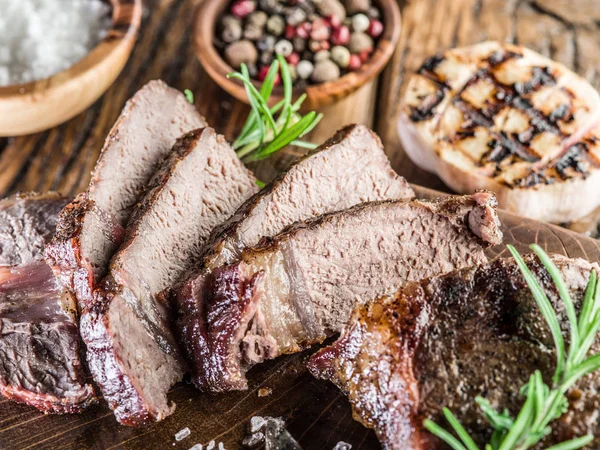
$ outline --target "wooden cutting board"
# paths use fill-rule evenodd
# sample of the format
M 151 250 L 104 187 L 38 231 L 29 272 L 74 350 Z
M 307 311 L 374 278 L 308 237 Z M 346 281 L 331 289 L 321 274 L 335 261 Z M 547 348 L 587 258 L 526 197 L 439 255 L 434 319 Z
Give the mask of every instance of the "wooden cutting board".
M 182 383 L 173 388 L 170 397 L 177 405 L 176 412 L 163 422 L 138 429 L 119 426 L 110 412 L 103 404 L 80 415 L 46 416 L 27 406 L 19 405 L 6 400 L 0 402 L 0 449 L 131 449 L 150 450 L 157 449 L 188 449 L 197 443 L 205 444 L 212 440 L 223 443 L 226 449 L 237 449 L 250 419 L 254 415 L 282 416 L 286 420 L 289 430 L 299 441 L 305 450 L 331 450 L 340 439 L 353 445 L 353 449 L 378 449 L 378 443 L 373 433 L 353 420 L 349 403 L 332 384 L 314 379 L 306 370 L 305 363 L 312 351 L 277 359 L 254 369 L 249 374 L 249 391 L 217 395 L 202 394 L 189 385 Z M 506 242 L 514 245 L 524 253 L 530 243 L 537 243 L 550 252 L 596 261 L 600 261 L 600 242 L 558 227 L 517 217 L 507 213 L 500 213 Z M 489 249 L 489 258 L 508 256 L 504 245 Z M 415 187 L 419 198 L 431 198 L 441 194 L 428 189 Z M 186 427 L 190 428 L 191 436 L 177 443 L 174 434 Z M 265 397 L 258 397 L 259 388 L 270 388 L 273 394 Z

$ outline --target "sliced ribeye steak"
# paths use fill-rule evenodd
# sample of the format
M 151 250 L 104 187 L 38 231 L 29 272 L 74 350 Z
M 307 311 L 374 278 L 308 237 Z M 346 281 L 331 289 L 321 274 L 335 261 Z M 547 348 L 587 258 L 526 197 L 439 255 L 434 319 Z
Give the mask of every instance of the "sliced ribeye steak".
M 190 130 L 206 126 L 204 120 L 181 92 L 171 88 L 161 81 L 151 81 L 138 91 L 127 103 L 109 134 L 95 167 L 89 187 L 68 206 L 61 215 L 55 236 L 46 253 L 48 261 L 58 275 L 65 287 L 75 294 L 80 310 L 91 304 L 93 291 L 106 272 L 110 259 L 121 243 L 124 235 L 123 229 L 127 224 L 133 208 L 138 202 L 149 181 L 171 149 L 177 138 Z
M 520 390 L 535 370 L 540 370 L 546 383 L 550 383 L 556 366 L 556 356 L 550 331 L 514 260 L 500 259 L 490 264 L 473 267 L 418 282 L 406 284 L 392 296 L 377 299 L 355 309 L 339 340 L 310 358 L 309 368 L 315 376 L 333 381 L 349 397 L 356 418 L 368 427 L 374 428 L 384 448 L 399 450 L 441 450 L 448 447 L 423 428 L 423 420 L 429 418 L 445 426 L 441 408 L 448 406 L 481 446 L 489 441 L 491 431 L 475 401 L 475 396 L 484 396 L 497 411 L 508 410 L 514 417 L 524 402 Z M 600 375 L 594 374 L 581 380 L 570 393 L 568 412 L 552 424 L 553 431 L 536 449 L 545 448 L 564 440 L 592 433 L 597 437 L 588 449 L 600 448 L 600 429 L 597 418 L 600 399 L 597 390 Z M 554 260 L 565 279 L 579 310 L 591 271 L 600 268 L 583 260 L 554 256 Z M 556 311 L 564 333 L 569 328 L 564 306 L 550 277 L 536 257 L 528 256 L 525 261 L 539 281 Z M 600 345 L 597 340 L 591 351 L 598 354 Z
M 600 205 L 600 197 L 580 194 L 600 190 L 600 95 L 588 82 L 558 63 L 523 47 L 499 42 L 485 42 L 474 46 L 452 49 L 429 58 L 410 79 L 403 102 L 399 127 L 400 136 L 411 159 L 427 170 L 437 173 L 448 186 L 460 193 L 469 193 L 476 189 L 488 189 L 496 192 L 500 207 L 534 219 L 555 222 L 571 221 L 584 216 Z
M 213 228 L 231 216 L 240 205 L 258 190 L 255 178 L 244 166 L 222 136 L 218 136 L 212 128 L 206 128 L 192 131 L 178 139 L 169 157 L 150 183 L 151 188 L 134 211 L 123 245 L 111 260 L 109 273 L 104 285 L 96 294 L 94 306 L 82 314 L 81 333 L 86 344 L 89 367 L 105 398 L 121 424 L 136 425 L 161 420 L 174 410 L 167 400 L 167 393 L 171 386 L 182 378 L 184 369 L 178 347 L 170 330 L 168 314 L 158 297 L 161 292 L 172 285 L 199 260 L 205 242 Z
M 43 247 L 51 238 L 60 211 L 69 201 L 56 193 L 17 195 L 0 201 L 0 392 L 7 398 L 33 406 L 45 412 L 68 413 L 78 412 L 95 402 L 94 390 L 87 382 L 80 358 L 80 340 L 74 302 L 71 296 L 60 288 L 51 269 L 43 260 Z
M 201 390 L 222 391 L 247 388 L 245 373 L 253 365 L 282 354 L 296 352 L 322 340 L 341 329 L 355 304 L 367 301 L 377 295 L 392 292 L 404 282 L 486 261 L 483 250 L 486 245 L 501 243 L 495 196 L 486 192 L 480 192 L 470 196 L 451 198 L 433 202 L 417 201 L 386 201 L 365 203 L 344 211 L 325 215 L 311 221 L 298 223 L 271 239 L 266 239 L 260 246 L 243 251 L 241 261 L 215 270 L 207 277 L 205 286 L 198 292 L 199 298 L 181 305 L 184 314 L 178 327 L 179 338 L 193 362 L 192 379 Z

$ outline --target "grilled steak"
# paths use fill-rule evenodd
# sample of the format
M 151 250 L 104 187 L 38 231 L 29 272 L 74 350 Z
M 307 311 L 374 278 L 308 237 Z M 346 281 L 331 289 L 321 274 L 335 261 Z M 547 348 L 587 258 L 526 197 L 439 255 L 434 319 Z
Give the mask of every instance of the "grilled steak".
M 171 413 L 175 407 L 168 405 L 167 396 L 168 389 L 183 376 L 184 369 L 176 343 L 171 333 L 165 308 L 156 298 L 159 293 L 176 282 L 199 259 L 201 250 L 211 230 L 231 215 L 244 201 L 258 190 L 253 176 L 243 165 L 226 141 L 209 128 L 192 131 L 178 139 L 170 156 L 151 182 L 151 188 L 133 213 L 124 243 L 111 261 L 109 274 L 104 287 L 97 294 L 94 306 L 82 314 L 81 332 L 88 349 L 88 363 L 92 373 L 119 422 L 128 425 L 137 425 L 162 419 Z
M 204 120 L 180 92 L 167 86 L 161 81 L 152 81 L 141 89 L 129 100 L 107 138 L 93 173 L 89 188 L 64 210 L 59 221 L 56 235 L 46 253 L 48 261 L 60 278 L 65 287 L 75 295 L 80 309 L 90 305 L 93 291 L 106 272 L 110 259 L 122 241 L 124 234 L 123 228 L 127 225 L 132 209 L 139 199 L 150 179 L 172 147 L 176 138 L 188 131 L 206 125 Z
M 498 244 L 501 238 L 493 194 L 482 192 L 473 195 L 431 202 L 417 201 L 386 201 L 361 204 L 346 211 L 329 214 L 308 222 L 295 224 L 280 234 L 258 246 L 244 251 L 240 262 L 214 270 L 194 297 L 180 305 L 183 312 L 178 328 L 180 339 L 193 361 L 192 380 L 202 390 L 222 391 L 247 388 L 245 372 L 255 364 L 282 354 L 296 352 L 337 332 L 346 321 L 354 305 L 380 294 L 391 292 L 406 280 L 414 280 L 484 261 L 483 247 L 489 243 Z
M 591 85 L 561 65 L 525 48 L 493 41 L 469 47 L 454 49 L 428 59 L 409 80 L 398 128 L 405 150 L 418 165 L 439 175 L 445 183 L 457 192 L 466 193 L 478 188 L 496 191 L 500 206 L 513 212 L 536 219 L 557 222 L 574 220 L 587 214 L 600 204 L 600 197 L 581 194 L 600 189 L 600 96 Z
M 519 392 L 535 369 L 540 369 L 547 384 L 555 371 L 556 359 L 551 333 L 513 259 L 502 260 L 405 285 L 391 297 L 383 297 L 356 308 L 340 339 L 311 358 L 309 368 L 315 376 L 332 381 L 348 395 L 356 418 L 366 426 L 374 429 L 385 449 L 412 450 L 440 450 L 447 447 L 421 427 L 425 417 L 446 424 L 441 411 L 442 407 L 449 407 L 481 446 L 490 440 L 490 430 L 474 399 L 478 394 L 488 399 L 497 411 L 508 409 L 514 417 L 524 401 Z M 560 441 L 592 432 L 598 438 L 589 448 L 600 448 L 600 430 L 597 419 L 598 403 L 598 375 L 586 377 L 573 388 L 568 412 L 553 424 L 553 431 L 538 448 L 546 448 Z M 590 270 L 599 268 L 581 259 L 571 259 L 555 256 L 554 260 L 572 292 L 577 308 L 581 305 Z M 540 281 L 556 311 L 565 331 L 569 328 L 563 304 L 549 275 L 537 259 L 527 256 L 526 262 Z M 600 352 L 600 344 L 595 343 L 592 352 Z
M 191 325 L 178 305 L 194 300 L 205 281 L 205 277 L 213 270 L 223 265 L 237 262 L 244 248 L 256 245 L 262 237 L 271 237 L 293 223 L 326 213 L 345 209 L 362 202 L 389 199 L 410 199 L 415 195 L 406 181 L 394 172 L 384 152 L 380 139 L 367 127 L 360 125 L 350 125 L 339 131 L 328 141 L 296 162 L 292 167 L 247 201 L 229 220 L 214 230 L 199 268 L 171 293 L 171 301 L 181 313 L 177 324 Z M 193 356 L 193 350 L 189 348 L 189 357 Z
M 79 354 L 80 344 L 73 300 L 58 285 L 51 269 L 43 260 L 43 245 L 51 239 L 60 211 L 69 201 L 56 193 L 18 195 L 0 201 L 0 391 L 5 397 L 34 406 L 42 411 L 64 413 L 78 412 L 95 401 L 93 389 L 86 381 Z

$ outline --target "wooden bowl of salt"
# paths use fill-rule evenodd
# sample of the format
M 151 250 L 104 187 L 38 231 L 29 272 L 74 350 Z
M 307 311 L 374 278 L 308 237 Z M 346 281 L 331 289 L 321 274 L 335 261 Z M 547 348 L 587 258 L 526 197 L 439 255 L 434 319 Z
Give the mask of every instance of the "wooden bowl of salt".
M 86 109 L 102 95 L 115 80 L 124 67 L 131 53 L 140 24 L 142 13 L 142 0 L 105 0 L 111 8 L 111 24 L 104 38 L 80 60 L 70 67 L 46 78 L 30 82 L 5 86 L 0 86 L 0 136 L 16 136 L 29 134 L 45 130 L 65 122 Z

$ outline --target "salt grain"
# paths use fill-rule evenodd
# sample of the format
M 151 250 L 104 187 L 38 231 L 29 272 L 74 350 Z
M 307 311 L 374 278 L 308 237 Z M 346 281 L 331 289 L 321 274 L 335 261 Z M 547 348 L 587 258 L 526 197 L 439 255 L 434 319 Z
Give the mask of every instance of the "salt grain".
M 190 436 L 191 432 L 189 428 L 187 427 L 186 427 L 175 434 L 175 439 L 176 441 L 180 441 Z
M 203 445 L 201 444 L 196 444 L 189 449 L 190 450 L 203 450 Z
M 100 0 L 2 0 L 0 19 L 0 86 L 28 82 L 45 78 L 68 68 L 86 56 L 92 48 L 96 46 L 105 35 L 111 24 L 109 4 Z
M 333 450 L 350 450 L 352 449 L 352 445 L 342 441 L 341 441 L 337 443 Z
M 210 441 L 206 448 L 206 450 L 213 450 L 215 446 L 215 441 L 213 440 L 211 441 Z

